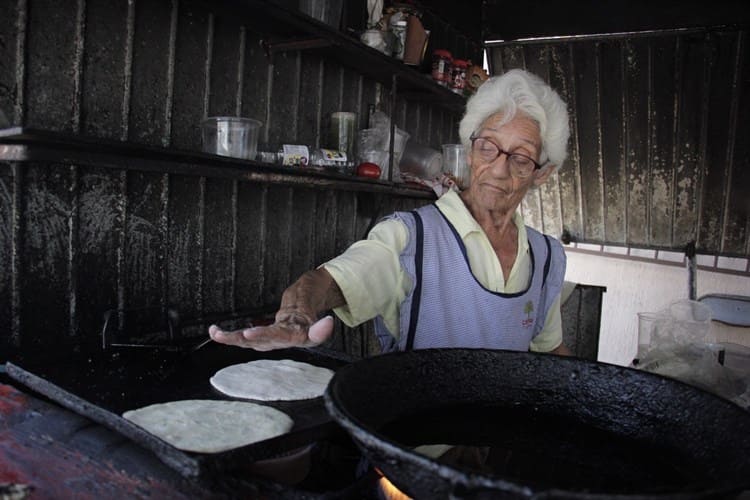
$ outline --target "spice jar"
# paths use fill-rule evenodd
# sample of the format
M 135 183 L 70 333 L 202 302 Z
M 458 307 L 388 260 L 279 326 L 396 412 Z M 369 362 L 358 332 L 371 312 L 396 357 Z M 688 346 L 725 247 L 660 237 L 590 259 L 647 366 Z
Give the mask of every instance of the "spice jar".
M 395 37 L 395 44 L 393 50 L 393 57 L 399 60 L 403 60 L 405 48 L 406 40 L 407 21 L 401 20 L 402 21 L 397 21 L 391 24 L 391 30 Z
M 452 91 L 458 94 L 463 94 L 466 82 L 466 74 L 469 63 L 468 61 L 459 59 L 454 59 L 451 66 L 451 71 L 450 86 Z
M 437 49 L 433 51 L 432 58 L 432 77 L 434 81 L 443 86 L 449 87 L 451 79 L 451 67 L 452 57 L 450 51 L 443 49 Z

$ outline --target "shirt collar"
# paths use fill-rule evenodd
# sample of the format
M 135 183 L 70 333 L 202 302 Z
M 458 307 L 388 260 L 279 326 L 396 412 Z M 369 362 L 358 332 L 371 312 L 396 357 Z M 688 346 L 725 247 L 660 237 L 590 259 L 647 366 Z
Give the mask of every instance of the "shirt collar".
M 470 233 L 476 232 L 483 233 L 484 231 L 471 214 L 463 202 L 458 193 L 453 190 L 449 190 L 436 201 L 436 205 L 454 227 L 461 238 L 465 240 Z M 518 240 L 519 250 L 528 251 L 528 240 L 525 226 L 523 218 L 520 212 L 516 211 L 513 216 L 513 221 L 517 228 L 518 232 Z

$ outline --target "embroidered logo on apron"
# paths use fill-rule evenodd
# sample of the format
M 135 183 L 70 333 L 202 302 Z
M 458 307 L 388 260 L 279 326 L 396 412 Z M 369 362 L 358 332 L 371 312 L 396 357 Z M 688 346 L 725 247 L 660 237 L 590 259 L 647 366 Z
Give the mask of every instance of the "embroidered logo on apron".
M 534 311 L 534 303 L 530 300 L 526 302 L 524 308 L 524 312 L 528 318 L 522 320 L 521 325 L 526 328 L 531 327 L 534 323 L 536 319 L 530 316 Z

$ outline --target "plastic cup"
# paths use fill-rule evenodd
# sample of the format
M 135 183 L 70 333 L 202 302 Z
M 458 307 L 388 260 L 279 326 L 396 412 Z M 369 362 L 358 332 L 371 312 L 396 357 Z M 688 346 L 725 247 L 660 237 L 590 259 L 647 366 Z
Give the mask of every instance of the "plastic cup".
M 340 151 L 345 152 L 347 156 L 347 160 L 351 162 L 353 158 L 355 137 L 356 137 L 356 130 L 357 114 L 352 112 L 335 112 L 331 114 L 331 147 Z
M 394 164 L 399 165 L 406 147 L 408 141 L 410 137 L 410 134 L 398 128 L 395 129 L 394 146 Z
M 470 180 L 470 171 L 466 160 L 465 147 L 461 144 L 442 144 L 442 166 L 443 172 L 452 175 L 455 179 L 460 189 L 465 189 L 469 186 Z
M 262 122 L 250 118 L 232 117 L 209 117 L 201 122 L 202 138 L 202 150 L 207 153 L 243 159 L 256 159 L 259 132 Z
M 665 317 L 662 313 L 645 312 L 641 312 L 636 314 L 638 315 L 638 344 L 636 358 L 639 359 L 643 359 L 651 347 L 651 343 L 659 333 L 658 329 L 664 324 Z
M 363 129 L 357 132 L 357 149 L 356 156 L 358 164 L 368 162 L 377 164 L 381 169 L 381 179 L 388 179 L 388 152 L 386 151 L 387 135 L 383 130 L 375 128 Z
M 405 172 L 425 180 L 434 180 L 440 176 L 442 165 L 442 156 L 441 152 L 421 144 L 409 141 L 403 153 L 399 166 L 401 172 Z

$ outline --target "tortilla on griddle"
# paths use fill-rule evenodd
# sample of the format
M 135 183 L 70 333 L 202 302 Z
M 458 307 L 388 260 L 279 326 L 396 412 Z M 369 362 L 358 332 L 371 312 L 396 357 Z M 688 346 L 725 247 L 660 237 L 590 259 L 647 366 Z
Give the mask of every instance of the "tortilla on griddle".
M 125 412 L 123 417 L 177 448 L 186 451 L 202 453 L 217 453 L 272 438 L 290 432 L 294 422 L 286 413 L 271 407 L 249 402 L 212 400 L 179 400 L 165 403 L 156 404 Z
M 289 359 L 277 360 L 262 359 L 229 366 L 218 371 L 210 380 L 213 387 L 222 393 L 232 397 L 265 401 L 288 401 L 309 399 L 322 396 L 329 382 L 334 374 L 333 370 Z

